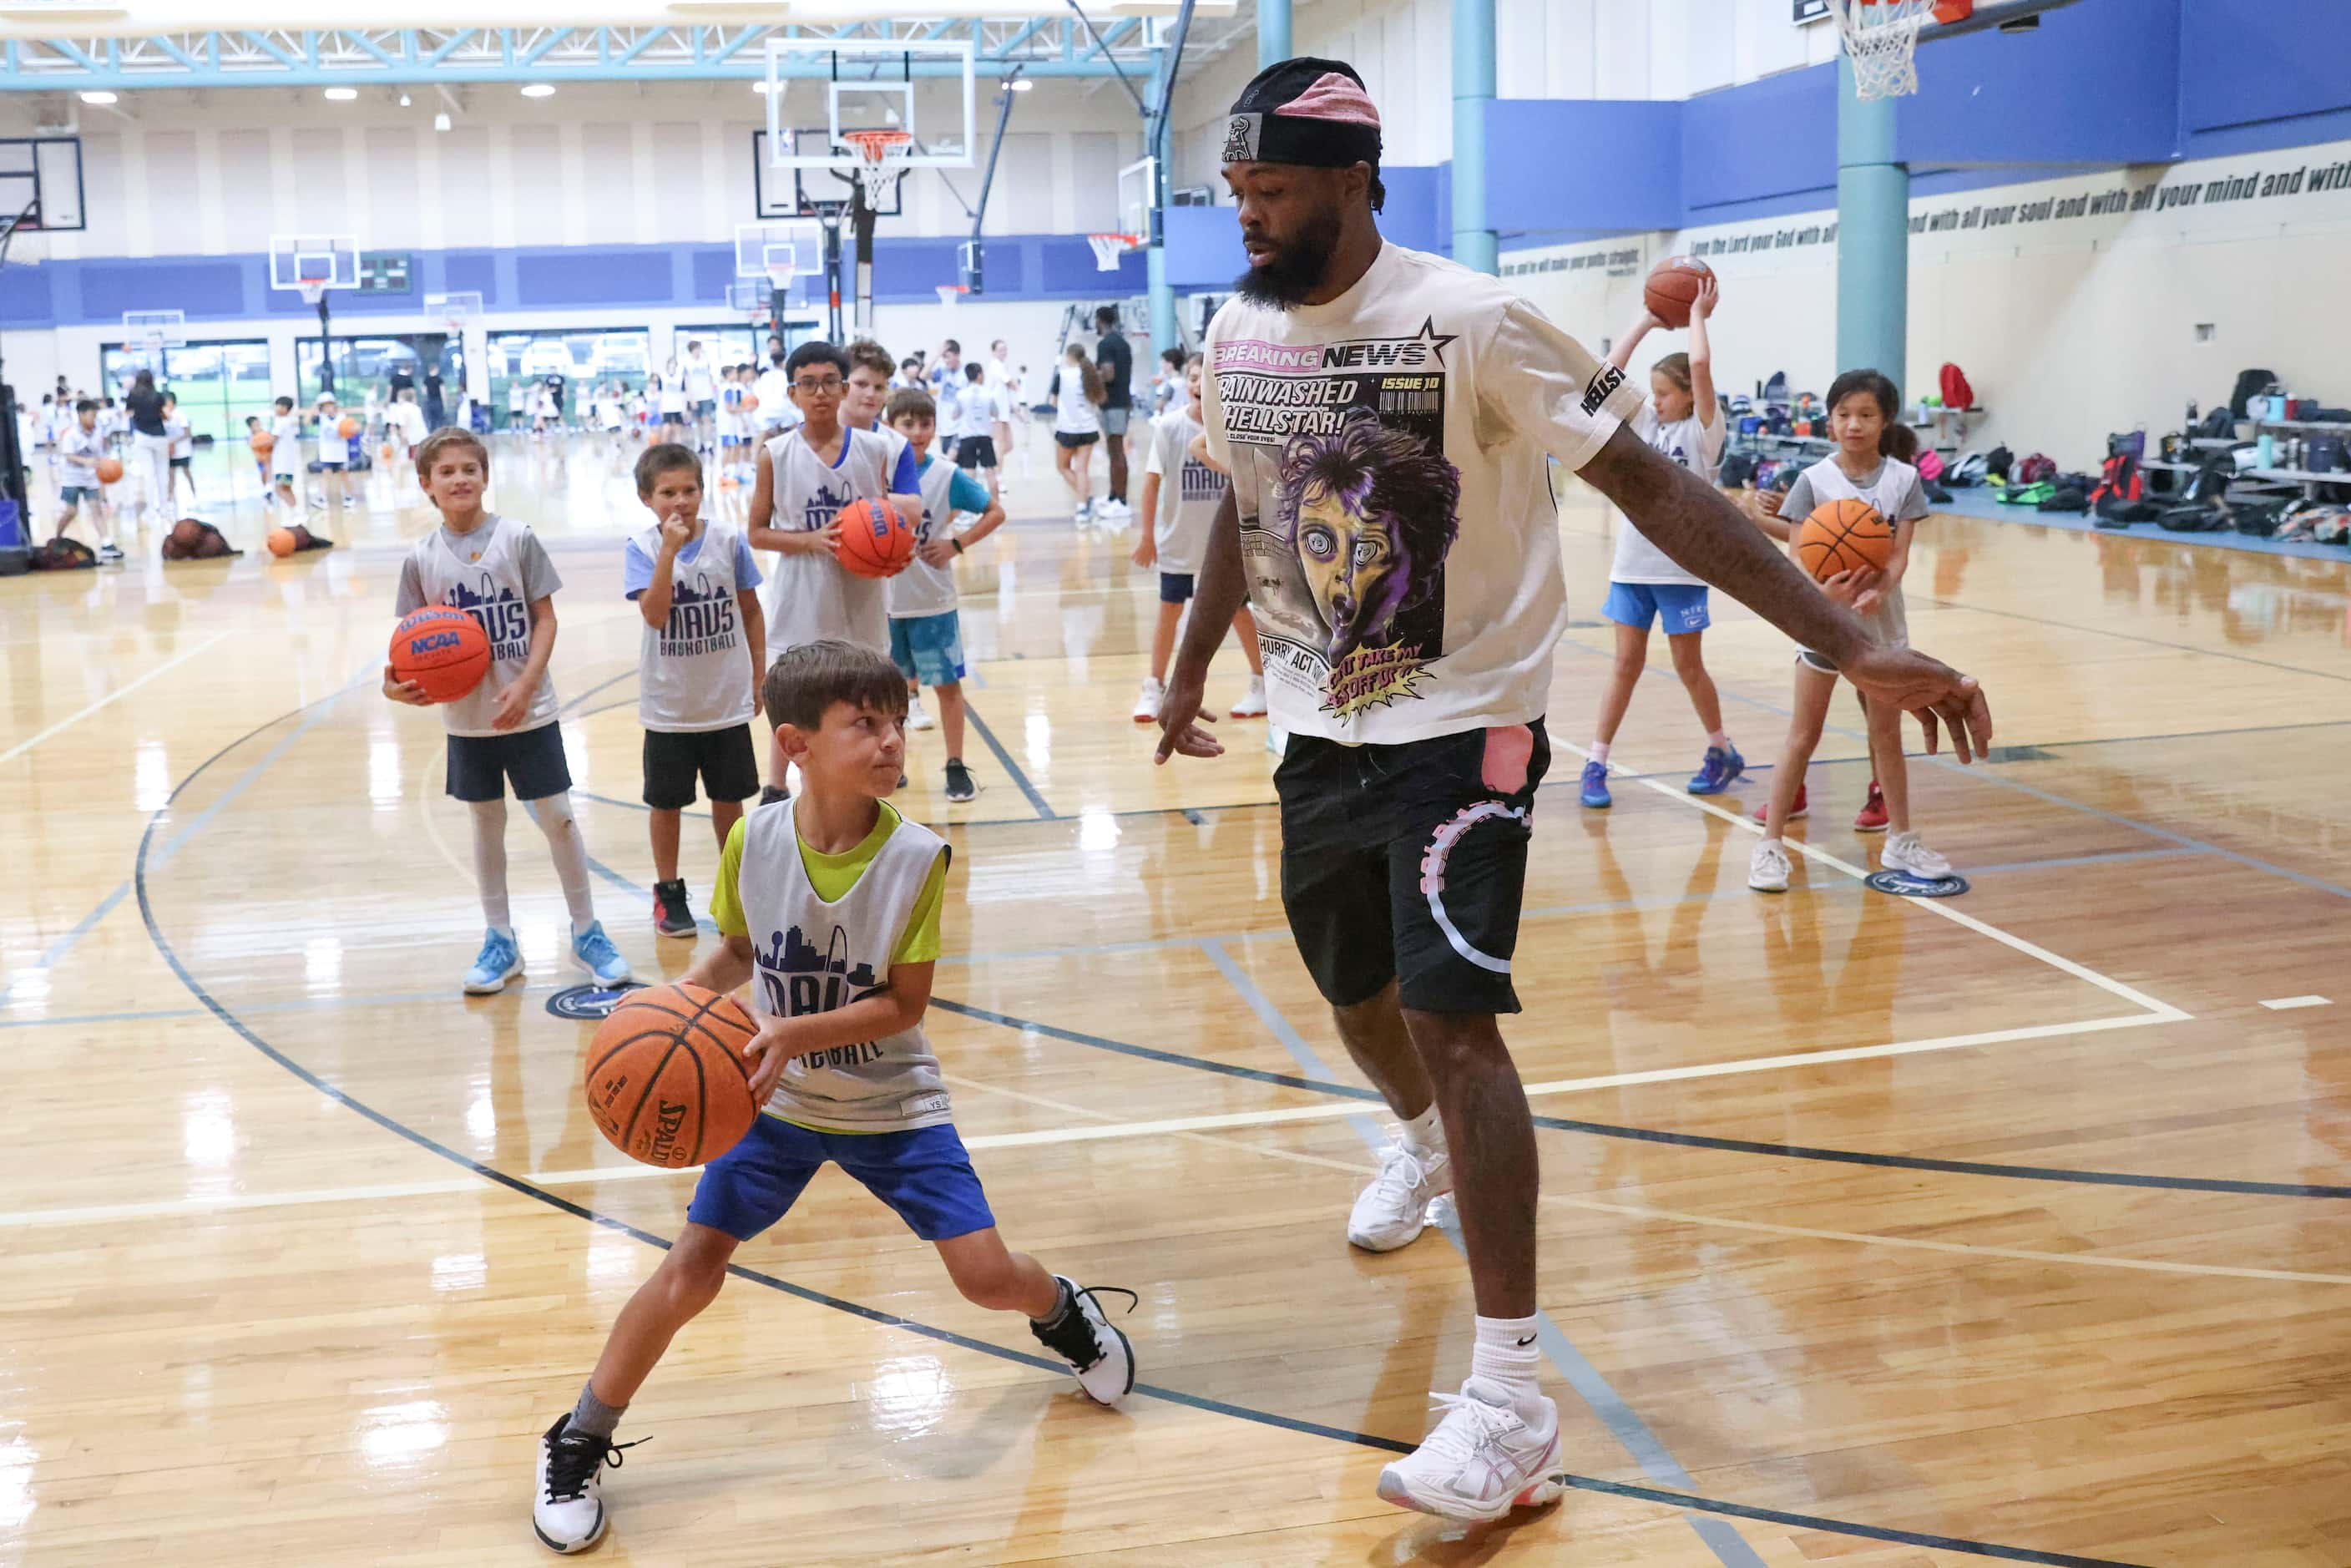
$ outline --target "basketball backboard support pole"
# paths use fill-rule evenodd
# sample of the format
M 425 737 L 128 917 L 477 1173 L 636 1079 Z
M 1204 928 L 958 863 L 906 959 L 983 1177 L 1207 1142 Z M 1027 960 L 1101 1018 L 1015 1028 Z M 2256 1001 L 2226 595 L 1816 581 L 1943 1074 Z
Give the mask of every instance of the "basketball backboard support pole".
M 488 397 L 486 343 L 481 338 L 486 302 L 481 291 L 465 290 L 424 295 L 426 312 L 439 315 L 449 337 L 456 340 L 464 392 L 479 401 Z
M 983 229 L 987 208 L 1012 107 L 1019 93 L 1016 86 L 1022 68 L 1016 68 L 1000 84 L 997 100 L 998 117 L 972 221 L 971 238 L 958 248 L 958 280 L 969 297 L 976 298 L 984 293 L 984 254 Z
M 270 288 L 276 292 L 298 292 L 315 303 L 319 319 L 321 342 L 320 383 L 322 392 L 334 392 L 331 321 L 328 295 L 335 288 L 356 288 L 359 283 L 359 243 L 355 235 L 327 234 L 273 235 L 270 243 Z
M 0 268 L 5 268 L 8 251 L 20 232 L 78 232 L 86 227 L 81 152 L 78 137 L 0 139 Z M 18 442 L 18 421 L 13 397 L 7 392 L 4 361 L 0 362 L 0 491 L 16 508 L 19 539 L 28 547 L 31 538 L 24 459 Z

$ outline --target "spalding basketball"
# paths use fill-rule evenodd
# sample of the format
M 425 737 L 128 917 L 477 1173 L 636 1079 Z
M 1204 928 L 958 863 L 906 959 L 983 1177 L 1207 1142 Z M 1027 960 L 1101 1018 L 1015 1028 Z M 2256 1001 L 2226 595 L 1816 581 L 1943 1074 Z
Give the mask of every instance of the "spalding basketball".
M 742 1004 L 697 986 L 682 983 L 629 991 L 598 1029 L 586 1056 L 585 1091 L 591 1117 L 609 1142 L 635 1161 L 668 1169 L 697 1166 L 724 1155 L 751 1129 L 757 1116 L 744 1050 L 758 1030 L 756 1023 Z
M 1646 308 L 1667 328 L 1681 329 L 1689 325 L 1692 305 L 1713 275 L 1707 264 L 1688 256 L 1669 256 L 1650 272 L 1645 286 L 1644 298 Z
M 266 538 L 266 546 L 272 555 L 280 558 L 287 557 L 295 552 L 298 542 L 295 534 L 288 528 L 277 528 L 270 530 Z
M 257 455 L 266 456 L 273 452 L 275 444 L 275 437 L 269 431 L 258 431 L 249 437 L 250 449 Z
M 101 484 L 111 484 L 120 480 L 124 473 L 123 464 L 117 458 L 110 456 L 100 456 L 94 465 L 95 473 Z
M 1829 501 L 1816 507 L 1798 528 L 1797 557 L 1816 580 L 1823 580 L 1842 571 L 1867 570 L 1884 570 L 1890 557 L 1893 532 L 1884 517 L 1865 502 L 1850 498 Z
M 336 427 L 338 434 L 347 439 L 358 435 L 361 429 L 361 423 L 357 417 L 347 414 L 342 417 Z
M 841 529 L 837 560 L 852 574 L 872 579 L 889 578 L 902 571 L 914 554 L 914 535 L 892 506 L 869 499 L 857 499 L 842 508 L 835 518 Z
M 430 607 L 413 612 L 400 622 L 392 640 L 389 661 L 395 680 L 415 683 L 434 703 L 452 702 L 470 694 L 482 681 L 492 661 L 488 639 L 472 616 L 462 611 L 444 607 Z

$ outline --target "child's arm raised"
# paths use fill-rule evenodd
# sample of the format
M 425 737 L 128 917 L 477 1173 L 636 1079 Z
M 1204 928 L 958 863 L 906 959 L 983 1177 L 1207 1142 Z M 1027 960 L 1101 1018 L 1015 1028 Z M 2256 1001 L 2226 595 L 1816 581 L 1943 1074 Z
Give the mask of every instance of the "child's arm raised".
M 661 523 L 661 542 L 653 564 L 651 582 L 638 594 L 637 602 L 644 622 L 657 630 L 666 627 L 674 598 L 674 572 L 677 553 L 692 537 L 693 519 L 678 516 Z
M 493 728 L 499 731 L 512 730 L 526 715 L 550 661 L 558 627 L 551 595 L 530 601 L 531 627 L 528 655 L 523 672 L 499 693 L 492 718 Z
M 932 991 L 935 960 L 916 963 L 893 963 L 887 988 L 838 1009 L 787 1019 L 768 1018 L 744 1051 L 752 1064 L 751 1089 L 755 1103 L 765 1105 L 787 1061 L 792 1057 L 883 1038 L 916 1027 L 925 1013 Z M 750 944 L 744 940 L 747 960 Z
M 1708 318 L 1719 300 L 1719 281 L 1709 273 L 1692 306 L 1687 350 L 1693 402 L 1701 427 L 1713 427 L 1723 417 L 1711 371 Z

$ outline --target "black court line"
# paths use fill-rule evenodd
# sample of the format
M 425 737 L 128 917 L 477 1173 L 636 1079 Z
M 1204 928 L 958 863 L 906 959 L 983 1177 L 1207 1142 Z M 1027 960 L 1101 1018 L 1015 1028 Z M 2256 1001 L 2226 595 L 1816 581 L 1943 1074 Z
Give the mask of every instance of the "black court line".
M 1031 782 L 983 718 L 967 693 L 965 706 L 967 720 L 991 751 L 999 765 L 1023 793 L 1040 820 L 1056 820 L 1059 816 Z
M 2351 675 L 2344 675 L 2222 650 L 2186 644 L 2011 611 L 1998 610 L 1961 601 L 1928 598 L 1924 601 L 1943 609 L 2062 628 L 2085 634 L 2230 661 L 2338 682 L 2351 682 Z
M 466 1156 L 341 1090 L 265 1040 L 193 977 L 161 929 L 149 892 L 146 871 L 156 829 L 183 790 L 216 761 L 291 714 L 256 727 L 206 758 L 175 786 L 162 807 L 152 814 L 140 841 L 133 878 L 143 924 L 155 949 L 204 1009 L 278 1066 L 340 1105 L 396 1136 L 507 1190 L 664 1251 L 673 1241 Z M 2038 1552 L 2033 1550 L 1761 1509 L 1730 1501 L 1645 1488 L 1562 1471 L 1559 1479 L 1571 1488 L 1729 1518 L 1750 1519 L 1857 1538 L 1917 1544 L 2000 1560 L 2080 1568 L 2142 1568 L 2116 1561 Z M 787 1296 L 946 1344 L 1056 1375 L 1064 1372 L 1061 1363 L 820 1292 L 742 1264 L 729 1264 L 728 1273 Z M 1137 1381 L 1134 1392 L 1184 1407 L 1398 1455 L 1413 1451 L 1414 1442 L 1319 1423 Z
M 928 1005 L 956 1014 L 1008 1028 L 1131 1057 L 1265 1083 L 1309 1091 L 1348 1099 L 1378 1102 L 1383 1097 L 1369 1088 L 1249 1068 L 1128 1043 L 1008 1015 L 933 995 Z

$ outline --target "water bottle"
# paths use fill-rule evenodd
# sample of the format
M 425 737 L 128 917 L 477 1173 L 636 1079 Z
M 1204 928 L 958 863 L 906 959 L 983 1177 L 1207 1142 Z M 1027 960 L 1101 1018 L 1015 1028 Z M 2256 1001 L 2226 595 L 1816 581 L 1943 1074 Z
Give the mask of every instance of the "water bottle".
M 2191 397 L 2187 403 L 2186 421 L 2182 431 L 2186 434 L 2192 434 L 2199 422 L 2199 413 L 2198 402 Z

